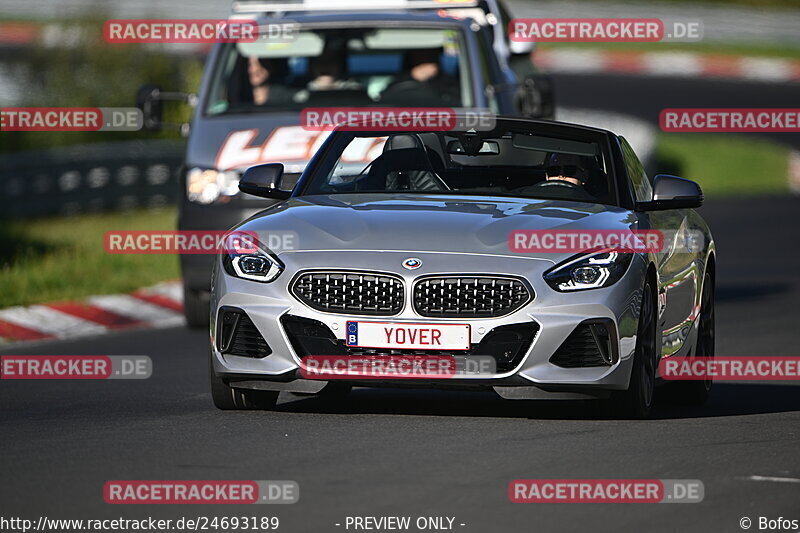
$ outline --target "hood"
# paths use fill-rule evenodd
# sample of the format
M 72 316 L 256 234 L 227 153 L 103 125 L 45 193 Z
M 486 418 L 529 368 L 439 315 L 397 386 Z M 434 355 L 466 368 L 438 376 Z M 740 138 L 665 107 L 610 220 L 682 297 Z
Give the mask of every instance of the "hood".
M 611 206 L 563 201 L 491 197 L 427 195 L 338 194 L 295 197 L 275 206 L 246 221 L 239 229 L 259 232 L 293 232 L 297 238 L 296 248 L 301 251 L 326 250 L 376 250 L 418 252 L 445 252 L 534 257 L 557 261 L 571 253 L 516 254 L 509 249 L 509 236 L 513 230 L 586 229 L 622 230 L 634 227 L 636 218 L 631 211 Z

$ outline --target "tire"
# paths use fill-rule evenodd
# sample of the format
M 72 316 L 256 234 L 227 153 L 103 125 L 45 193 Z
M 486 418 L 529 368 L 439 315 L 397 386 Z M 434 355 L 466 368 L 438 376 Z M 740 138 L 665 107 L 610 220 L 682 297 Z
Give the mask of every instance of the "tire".
M 190 329 L 201 329 L 208 328 L 210 323 L 210 299 L 205 293 L 191 289 L 184 283 L 184 314 L 187 325 Z
M 703 282 L 697 341 L 694 352 L 695 357 L 713 358 L 715 353 L 715 325 L 714 280 L 710 274 L 706 272 Z M 708 401 L 713 384 L 713 380 L 699 380 L 675 382 L 675 394 L 679 404 L 700 407 Z
M 659 352 L 659 344 L 657 340 L 657 314 L 655 292 L 652 282 L 648 281 L 645 285 L 642 296 L 642 300 L 633 365 L 628 389 L 624 391 L 616 391 L 612 394 L 611 403 L 612 413 L 623 418 L 644 419 L 649 417 L 653 407 L 655 392 L 656 371 Z
M 213 354 L 209 356 L 209 369 L 210 387 L 213 401 L 215 406 L 221 410 L 270 410 L 275 407 L 279 395 L 279 391 L 246 390 L 233 388 L 229 386 L 214 372 L 212 360 Z

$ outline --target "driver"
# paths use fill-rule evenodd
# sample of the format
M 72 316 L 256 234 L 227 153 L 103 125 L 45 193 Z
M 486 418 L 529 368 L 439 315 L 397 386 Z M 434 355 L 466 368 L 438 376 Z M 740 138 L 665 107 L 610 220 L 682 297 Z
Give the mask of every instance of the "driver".
M 288 66 L 286 62 L 282 62 L 278 59 L 252 56 L 248 58 L 248 78 L 252 88 L 252 99 L 254 104 L 258 106 L 267 105 L 288 105 L 291 101 L 291 91 L 284 86 L 276 82 L 276 78 L 285 77 Z
M 581 187 L 587 182 L 587 171 L 582 165 L 581 158 L 576 155 L 555 153 L 550 156 L 546 169 L 547 177 L 547 181 L 551 181 L 555 180 L 565 182 Z
M 554 153 L 549 156 L 546 168 L 546 180 L 538 183 L 532 187 L 546 195 L 566 199 L 582 201 L 594 201 L 597 200 L 585 190 L 584 186 L 588 180 L 589 173 L 583 162 L 583 158 L 577 155 L 560 153 Z

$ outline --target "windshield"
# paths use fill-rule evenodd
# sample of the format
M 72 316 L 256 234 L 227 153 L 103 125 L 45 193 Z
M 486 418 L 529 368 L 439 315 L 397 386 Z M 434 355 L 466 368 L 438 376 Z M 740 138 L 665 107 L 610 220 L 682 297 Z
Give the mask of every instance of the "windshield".
M 490 136 L 478 137 L 473 134 L 437 133 L 431 132 L 385 135 L 367 135 L 339 133 L 318 170 L 301 194 L 385 193 L 411 193 L 498 196 L 567 200 L 615 205 L 616 193 L 613 181 L 609 176 L 608 156 L 598 142 L 559 138 L 518 131 L 508 131 L 501 134 L 494 132 Z
M 460 31 L 436 29 L 354 28 L 338 29 L 305 29 L 298 32 L 296 39 L 288 43 L 273 43 L 263 42 L 230 44 L 222 53 L 217 66 L 206 106 L 207 114 L 297 111 L 307 107 L 335 107 L 403 106 L 426 107 L 469 107 L 473 105 L 463 36 Z

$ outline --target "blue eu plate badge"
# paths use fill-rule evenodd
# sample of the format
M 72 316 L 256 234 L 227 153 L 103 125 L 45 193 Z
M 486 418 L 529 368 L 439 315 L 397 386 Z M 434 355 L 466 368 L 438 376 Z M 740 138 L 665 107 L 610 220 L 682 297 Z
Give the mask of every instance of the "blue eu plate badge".
M 347 322 L 347 339 L 346 344 L 349 346 L 358 346 L 358 322 Z

